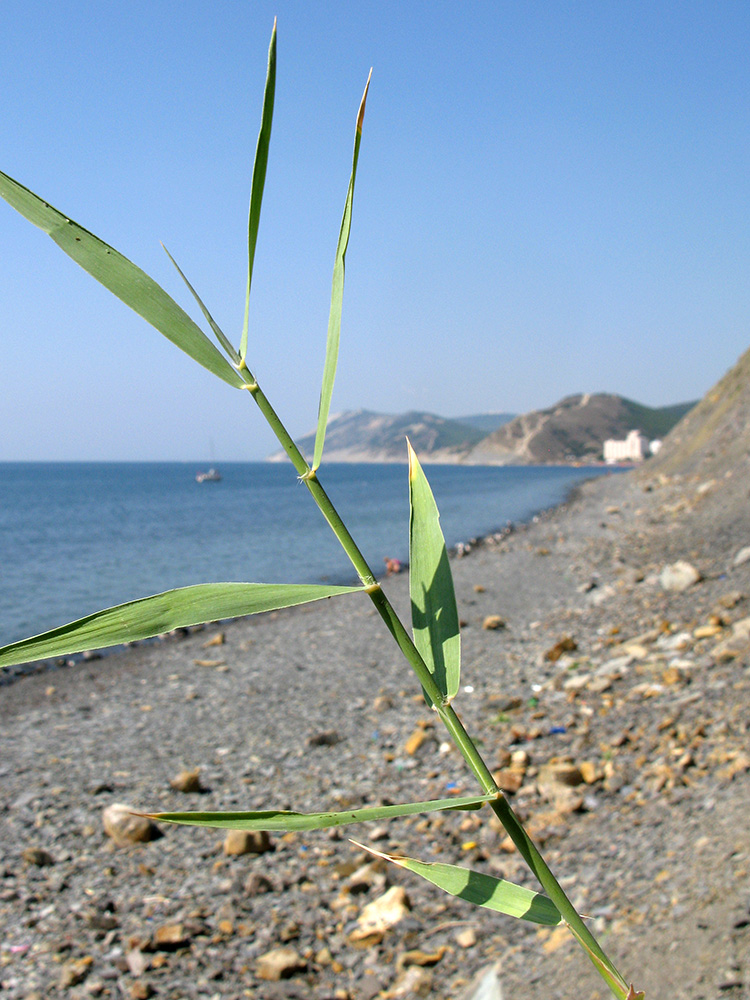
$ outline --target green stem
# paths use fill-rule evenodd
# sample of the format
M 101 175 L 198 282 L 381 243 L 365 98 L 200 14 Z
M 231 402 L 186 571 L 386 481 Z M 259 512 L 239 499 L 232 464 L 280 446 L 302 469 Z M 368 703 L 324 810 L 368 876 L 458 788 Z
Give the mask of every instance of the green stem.
M 258 384 L 243 362 L 238 368 L 256 403 L 351 561 L 375 607 L 412 668 L 457 747 L 486 794 L 496 793 L 498 797 L 489 804 L 498 819 L 583 948 L 618 1000 L 624 1000 L 627 994 L 627 985 L 587 927 L 554 876 L 513 810 L 498 788 L 489 769 L 454 709 L 446 700 L 404 626 L 317 477 L 306 461 Z

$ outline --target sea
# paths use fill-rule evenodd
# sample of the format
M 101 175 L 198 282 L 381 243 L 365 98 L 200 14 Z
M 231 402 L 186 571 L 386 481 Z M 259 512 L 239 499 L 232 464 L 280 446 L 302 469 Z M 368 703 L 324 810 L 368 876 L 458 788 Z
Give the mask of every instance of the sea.
M 221 482 L 196 483 L 200 465 L 189 463 L 97 463 L 0 463 L 0 645 L 47 630 L 100 609 L 177 587 L 206 582 L 231 581 L 304 583 L 348 583 L 356 580 L 351 565 L 291 465 L 268 463 L 221 463 Z M 576 484 L 603 471 L 599 468 L 431 465 L 424 467 L 441 513 L 441 525 L 449 547 L 529 520 L 540 511 L 562 503 Z M 386 558 L 408 559 L 409 502 L 406 465 L 393 464 L 333 464 L 320 470 L 320 479 L 377 576 L 383 572 Z

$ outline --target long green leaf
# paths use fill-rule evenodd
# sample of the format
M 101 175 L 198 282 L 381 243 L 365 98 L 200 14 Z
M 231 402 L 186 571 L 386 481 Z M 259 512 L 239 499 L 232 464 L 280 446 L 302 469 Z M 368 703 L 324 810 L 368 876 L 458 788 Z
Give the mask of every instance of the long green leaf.
M 204 367 L 234 387 L 241 388 L 244 382 L 204 333 L 170 296 L 148 275 L 120 253 L 67 217 L 12 178 L 0 171 L 0 195 L 25 218 L 48 234 L 74 261 L 160 332 Z
M 0 648 L 0 667 L 140 640 L 164 633 L 176 628 L 283 608 L 362 590 L 362 587 L 341 587 L 321 585 L 287 585 L 244 583 L 213 583 L 186 587 L 169 591 L 103 610 L 36 636 L 14 642 Z
M 269 48 L 266 80 L 260 129 L 257 141 L 253 170 L 248 228 L 248 271 L 245 310 L 239 354 L 242 359 L 246 359 L 249 318 L 249 303 L 255 254 L 269 151 L 272 123 L 275 92 L 276 68 L 276 20 L 275 18 Z
M 325 361 L 319 406 L 312 470 L 316 471 L 321 462 L 338 360 L 345 273 L 345 258 L 350 234 L 354 191 L 357 167 L 367 95 L 372 71 L 370 71 L 358 112 L 356 125 L 352 168 L 339 235 L 334 264 Z
M 303 813 L 279 810 L 244 812 L 186 812 L 149 814 L 154 820 L 181 824 L 226 829 L 236 829 L 252 831 L 293 831 L 314 830 L 369 821 L 380 821 L 402 816 L 441 810 L 460 810 L 477 808 L 496 796 L 492 794 L 365 808 L 340 812 Z
M 601 976 L 605 981 L 614 995 L 619 1000 L 645 1000 L 645 992 L 635 992 L 632 984 L 628 985 L 609 959 L 598 955 L 580 935 L 575 928 L 568 924 L 569 928 L 587 954 Z
M 368 852 L 391 862 L 420 876 L 450 894 L 477 905 L 536 923 L 555 926 L 561 922 L 561 915 L 550 899 L 545 895 L 477 871 L 442 863 L 426 863 L 410 858 L 382 853 L 364 845 L 356 844 Z
M 195 299 L 205 318 L 215 335 L 217 339 L 235 365 L 239 365 L 240 357 L 229 340 L 215 321 L 200 297 L 164 244 L 162 244 L 162 247 L 187 287 Z
M 458 616 L 452 576 L 443 535 L 439 523 L 439 513 L 429 484 L 411 445 L 407 440 L 409 460 L 410 514 L 410 559 L 409 576 L 413 633 L 415 645 L 434 677 L 436 683 L 448 701 L 452 700 L 458 691 L 460 679 L 460 640 Z M 429 704 L 431 699 L 424 693 Z

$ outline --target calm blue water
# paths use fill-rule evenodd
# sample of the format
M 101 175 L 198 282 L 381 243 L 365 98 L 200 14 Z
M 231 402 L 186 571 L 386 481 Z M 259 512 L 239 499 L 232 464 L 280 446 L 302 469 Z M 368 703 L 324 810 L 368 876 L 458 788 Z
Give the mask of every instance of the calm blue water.
M 262 463 L 223 464 L 221 483 L 196 484 L 197 466 L 179 463 L 0 463 L 0 645 L 30 635 L 105 607 L 175 587 L 210 581 L 294 582 L 349 582 L 353 575 L 349 563 L 291 466 Z M 440 509 L 443 528 L 448 545 L 528 519 L 536 512 L 561 502 L 573 485 L 597 470 L 550 467 L 481 467 L 427 466 L 426 470 Z M 381 573 L 384 557 L 408 557 L 408 491 L 405 465 L 330 465 L 320 477 L 376 574 Z

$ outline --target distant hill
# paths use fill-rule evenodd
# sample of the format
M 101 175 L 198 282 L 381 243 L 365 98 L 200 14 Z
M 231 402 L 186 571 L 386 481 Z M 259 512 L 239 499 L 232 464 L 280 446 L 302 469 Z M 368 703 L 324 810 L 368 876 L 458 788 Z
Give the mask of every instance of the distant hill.
M 466 416 L 459 416 L 452 419 L 459 423 L 473 427 L 481 431 L 486 435 L 491 433 L 503 425 L 509 422 L 515 418 L 517 414 L 511 413 L 483 413 L 479 414 Z
M 694 404 L 688 403 L 660 408 L 651 408 L 614 394 L 576 394 L 565 398 L 552 407 L 527 413 L 515 418 L 486 437 L 473 448 L 466 459 L 471 463 L 513 464 L 584 462 L 601 460 L 604 439 L 623 439 L 631 429 L 637 429 L 650 438 L 662 438 Z
M 474 427 L 428 413 L 413 411 L 394 416 L 363 410 L 345 412 L 332 417 L 328 423 L 325 448 L 326 460 L 330 462 L 407 462 L 405 438 L 408 437 L 422 460 L 430 462 L 457 462 L 484 437 L 484 432 Z M 315 433 L 311 432 L 296 442 L 308 459 L 313 453 Z M 287 457 L 283 451 L 271 455 L 269 461 L 283 461 Z

